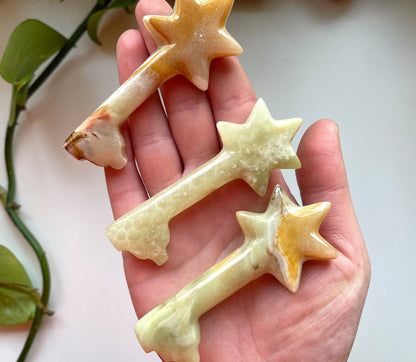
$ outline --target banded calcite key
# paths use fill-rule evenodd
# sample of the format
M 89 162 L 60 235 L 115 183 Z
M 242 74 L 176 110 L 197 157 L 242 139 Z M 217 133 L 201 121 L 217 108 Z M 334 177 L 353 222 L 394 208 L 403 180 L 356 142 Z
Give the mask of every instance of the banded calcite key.
M 120 170 L 127 162 L 124 139 L 120 132 L 120 127 L 126 118 L 167 80 L 178 74 L 182 74 L 201 90 L 207 90 L 208 84 L 210 63 L 215 58 L 242 54 L 242 48 L 226 30 L 225 25 L 233 4 L 233 0 L 177 0 L 171 16 L 148 16 L 143 19 L 145 25 L 159 46 L 157 50 L 105 101 L 68 137 L 64 144 L 65 149 L 77 159 L 86 159 L 99 166 L 110 166 Z
M 162 191 L 152 197 L 116 221 L 106 229 L 106 234 L 115 247 L 119 250 L 126 250 L 141 259 L 150 259 L 159 265 L 165 262 L 168 257 L 166 249 L 170 236 L 168 224 L 172 218 L 226 183 L 239 178 L 244 180 L 262 197 L 266 192 L 271 171 L 276 168 L 300 168 L 300 163 L 290 143 L 301 124 L 301 119 L 297 118 L 276 121 L 271 116 L 263 100 L 259 99 L 253 109 L 246 123 L 242 124 L 219 122 L 217 126 L 223 145 L 222 149 L 217 156 Z
M 156 351 L 164 361 L 189 362 L 199 362 L 200 327 L 198 321 L 199 317 L 250 282 L 266 273 L 273 274 L 289 291 L 296 292 L 299 287 L 300 276 L 303 262 L 310 259 L 324 260 L 336 258 L 338 252 L 319 235 L 319 228 L 330 207 L 329 203 L 325 202 L 299 207 L 290 200 L 280 187 L 276 187 L 270 201 L 267 209 L 264 213 L 238 212 L 237 217 L 246 238 L 242 246 L 165 302 L 151 311 L 138 321 L 135 327 L 136 334 L 145 352 Z

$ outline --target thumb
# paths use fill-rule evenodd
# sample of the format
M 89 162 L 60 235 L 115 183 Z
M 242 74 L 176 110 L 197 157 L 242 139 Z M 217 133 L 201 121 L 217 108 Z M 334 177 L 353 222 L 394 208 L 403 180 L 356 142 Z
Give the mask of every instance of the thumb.
M 346 172 L 341 150 L 338 127 L 333 121 L 325 119 L 313 124 L 305 133 L 300 142 L 298 150 L 298 156 L 303 166 L 296 173 L 303 205 L 326 201 L 331 202 L 331 210 L 321 226 L 321 234 L 329 240 L 332 245 L 351 260 L 357 260 L 357 253 L 362 253 L 361 257 L 365 257 L 366 251 L 361 233 L 353 207 L 348 184 Z

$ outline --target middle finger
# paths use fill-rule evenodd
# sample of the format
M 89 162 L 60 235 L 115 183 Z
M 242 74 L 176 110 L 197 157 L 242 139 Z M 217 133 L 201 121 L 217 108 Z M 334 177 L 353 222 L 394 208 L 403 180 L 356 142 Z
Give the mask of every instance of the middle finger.
M 219 150 L 219 144 L 215 124 L 211 110 L 211 107 L 206 94 L 198 89 L 186 79 L 182 76 L 176 76 L 164 84 L 161 88 L 161 92 L 168 117 L 169 126 L 173 137 L 182 160 L 185 174 L 208 160 L 216 154 Z M 166 15 L 170 14 L 172 10 L 168 4 L 163 0 L 141 0 L 137 7 L 136 16 L 148 50 L 150 54 L 156 50 L 156 44 L 145 27 L 142 21 L 143 16 L 157 13 L 157 15 Z

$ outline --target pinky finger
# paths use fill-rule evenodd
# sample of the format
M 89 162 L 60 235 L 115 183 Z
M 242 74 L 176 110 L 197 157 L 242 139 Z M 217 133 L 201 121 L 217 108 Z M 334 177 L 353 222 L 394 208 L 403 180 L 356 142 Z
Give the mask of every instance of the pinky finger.
M 127 163 L 123 169 L 117 170 L 110 167 L 105 168 L 105 174 L 108 193 L 114 217 L 116 219 L 123 215 L 144 201 L 148 198 L 147 193 L 138 172 L 135 161 L 131 142 L 128 122 L 124 122 L 121 128 L 122 134 L 126 142 Z
M 107 183 L 107 188 L 113 212 L 114 217 L 117 218 L 124 214 L 142 202 L 147 199 L 147 194 L 137 169 L 133 150 L 128 122 L 124 122 L 121 131 L 126 142 L 126 152 L 128 160 L 126 166 L 120 170 L 109 168 L 104 169 Z M 135 55 L 137 52 L 137 38 L 141 35 L 135 30 L 128 30 L 120 38 L 117 45 L 117 54 L 119 77 L 120 83 L 123 83 L 137 67 L 137 60 Z

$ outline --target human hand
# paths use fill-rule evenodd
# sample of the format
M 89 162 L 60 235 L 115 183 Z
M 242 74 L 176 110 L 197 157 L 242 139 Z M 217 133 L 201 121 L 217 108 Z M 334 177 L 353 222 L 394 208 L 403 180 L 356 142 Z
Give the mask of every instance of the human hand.
M 337 125 L 330 120 L 321 120 L 312 125 L 305 133 L 299 145 L 298 154 L 303 166 L 296 172 L 303 205 L 329 200 L 333 204 L 320 229 L 320 234 L 340 252 L 338 258 L 329 262 L 308 262 L 304 264 L 300 289 L 293 295 L 270 275 L 264 276 L 253 282 L 204 315 L 200 320 L 201 334 L 200 355 L 202 361 L 313 360 L 338 361 L 347 359 L 356 333 L 368 286 L 370 273 L 368 256 L 352 205 L 340 147 Z M 245 122 L 257 98 L 238 60 L 232 57 L 212 61 L 209 90 L 205 93 L 198 90 L 182 77 L 176 77 L 162 85 L 161 92 L 166 110 L 166 117 L 158 95 L 153 95 L 133 114 L 122 128 L 127 142 L 128 165 L 122 170 L 106 169 L 108 190 L 115 218 L 119 217 L 148 198 L 146 191 L 152 196 L 219 153 L 220 147 L 215 125 L 216 121 Z M 271 191 L 277 183 L 287 188 L 280 172 L 276 170 L 271 175 L 268 194 L 261 199 L 241 179 L 228 184 L 173 219 L 170 224 L 171 238 L 168 248 L 169 259 L 161 268 L 149 261 L 139 260 L 127 252 L 123 253 L 126 277 L 134 307 L 139 318 L 172 295 L 240 246 L 244 238 L 234 213 L 240 210 L 263 212 L 267 205 Z M 170 14 L 170 8 L 164 0 L 140 0 L 136 13 L 141 32 L 131 30 L 122 35 L 117 46 L 120 81 L 124 81 L 157 47 L 140 20 L 146 14 Z M 137 161 L 144 185 L 135 166 Z

